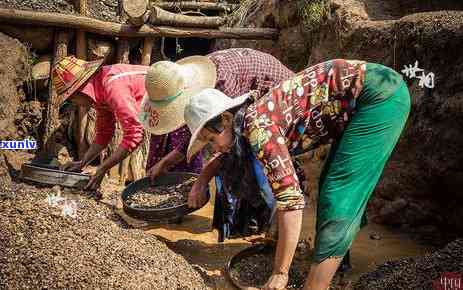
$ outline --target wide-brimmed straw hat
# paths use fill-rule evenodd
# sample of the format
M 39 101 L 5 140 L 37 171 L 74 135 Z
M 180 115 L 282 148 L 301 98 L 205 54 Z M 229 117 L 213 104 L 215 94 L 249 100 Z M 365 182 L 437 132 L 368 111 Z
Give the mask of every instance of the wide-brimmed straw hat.
M 103 64 L 103 60 L 89 61 L 84 61 L 73 56 L 69 56 L 62 59 L 54 66 L 52 71 L 53 77 L 53 85 L 58 95 L 58 97 L 61 103 L 63 102 L 73 94 L 87 82 L 98 70 Z
M 220 91 L 215 89 L 206 89 L 193 96 L 185 107 L 185 113 L 184 118 L 192 134 L 188 148 L 187 155 L 187 160 L 188 162 L 208 143 L 198 139 L 198 135 L 208 121 L 212 120 L 226 111 L 242 104 L 249 98 L 250 94 L 246 94 L 236 98 L 230 98 Z
M 153 64 L 149 69 L 145 78 L 146 94 L 142 102 L 139 118 L 145 129 L 156 135 L 166 134 L 179 128 L 185 124 L 184 115 L 184 109 L 191 96 L 198 93 L 205 88 L 211 88 L 215 87 L 217 75 L 215 65 L 208 57 L 202 56 L 192 56 L 180 60 L 175 63 L 168 61 L 161 61 Z

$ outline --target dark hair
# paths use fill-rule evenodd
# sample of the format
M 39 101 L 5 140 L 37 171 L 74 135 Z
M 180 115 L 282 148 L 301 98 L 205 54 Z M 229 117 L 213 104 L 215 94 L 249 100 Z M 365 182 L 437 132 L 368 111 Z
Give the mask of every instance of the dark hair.
M 210 120 L 205 124 L 204 128 L 214 131 L 220 134 L 224 129 L 221 115 L 219 115 Z M 242 106 L 243 105 L 241 105 L 232 108 L 226 111 L 234 115 Z
M 253 100 L 247 100 L 246 102 L 228 111 L 233 114 L 232 131 L 232 140 L 233 144 L 230 152 L 222 155 L 222 175 L 224 186 L 229 188 L 232 192 L 237 193 L 243 191 L 243 186 L 249 186 L 249 182 L 244 182 L 244 177 L 252 176 L 253 172 L 250 172 L 249 162 L 247 154 L 249 153 L 246 142 L 243 138 L 242 133 L 244 126 L 244 121 L 246 109 Z M 229 174 L 230 172 L 234 172 L 234 174 Z

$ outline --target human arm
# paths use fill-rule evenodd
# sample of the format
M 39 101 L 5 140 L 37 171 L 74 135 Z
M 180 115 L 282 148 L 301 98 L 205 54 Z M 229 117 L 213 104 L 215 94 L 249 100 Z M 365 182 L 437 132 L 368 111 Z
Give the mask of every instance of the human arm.
M 255 155 L 263 165 L 266 170 L 266 174 L 276 200 L 279 233 L 273 271 L 272 275 L 263 289 L 285 289 L 287 281 L 287 275 L 298 242 L 302 219 L 302 210 L 305 204 L 304 199 L 287 146 L 282 140 L 285 140 L 276 124 L 265 116 L 261 116 L 250 122 L 247 128 L 247 136 L 252 150 Z
M 187 126 L 184 126 L 162 137 L 169 141 L 168 147 L 174 149 L 166 155 L 157 163 L 152 166 L 148 171 L 148 175 L 153 179 L 162 174 L 170 170 L 185 159 L 188 146 L 191 136 L 191 134 Z
M 277 216 L 279 232 L 275 257 L 273 270 L 271 276 L 263 288 L 265 290 L 276 290 L 285 289 L 288 281 L 288 275 L 290 266 L 298 243 L 302 221 L 302 209 L 297 210 L 285 211 L 278 211 Z
M 105 160 L 101 164 L 87 186 L 87 189 L 98 189 L 104 176 L 108 170 L 128 157 L 130 153 L 137 148 L 143 139 L 143 127 L 139 122 L 137 116 L 136 104 L 129 86 L 122 84 L 105 87 L 106 103 L 108 107 L 108 111 L 102 111 L 99 115 L 97 109 L 97 125 L 99 124 L 101 128 L 97 126 L 97 134 L 95 138 L 95 143 L 99 144 L 104 147 L 110 142 L 115 129 L 116 118 L 121 126 L 123 133 L 122 140 L 117 149 Z M 98 121 L 99 116 L 103 116 L 102 120 Z M 103 128 L 106 124 L 107 128 Z
M 104 109 L 98 108 L 96 110 L 95 135 L 94 143 L 88 148 L 81 160 L 64 164 L 61 169 L 71 171 L 79 171 L 87 166 L 106 148 L 112 137 L 114 133 L 115 127 L 115 119 L 113 113 Z
M 221 166 L 221 158 L 217 155 L 212 158 L 203 168 L 198 178 L 193 185 L 188 197 L 188 206 L 191 208 L 197 208 L 203 206 L 207 198 L 206 195 L 206 190 L 210 180 L 217 175 L 219 170 Z
M 170 169 L 174 167 L 183 160 L 185 159 L 185 155 L 175 149 L 169 153 L 165 156 L 157 163 L 152 166 L 148 171 L 148 176 L 153 180 L 160 175 L 165 173 L 169 171 Z
M 94 176 L 92 176 L 89 182 L 86 187 L 86 189 L 91 190 L 95 190 L 99 189 L 101 182 L 105 175 L 107 171 L 120 162 L 129 156 L 130 152 L 127 150 L 120 146 L 116 149 L 116 151 L 111 154 L 109 158 L 104 161 L 98 168 Z

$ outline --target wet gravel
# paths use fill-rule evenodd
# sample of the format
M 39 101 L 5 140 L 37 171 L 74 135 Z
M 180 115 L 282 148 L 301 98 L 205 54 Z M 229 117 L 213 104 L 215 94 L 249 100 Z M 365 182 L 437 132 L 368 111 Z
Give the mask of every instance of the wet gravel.
M 188 200 L 188 194 L 190 191 L 194 182 L 196 181 L 196 177 L 192 177 L 181 184 L 175 185 L 158 186 L 140 191 L 130 196 L 126 201 L 128 205 L 134 208 L 154 208 L 158 209 L 167 208 L 178 206 L 185 204 Z
M 230 271 L 231 276 L 235 279 L 240 282 L 241 285 L 248 287 L 262 287 L 271 275 L 273 268 L 274 252 L 269 253 L 253 255 L 242 260 L 234 265 L 234 266 Z M 309 244 L 306 242 L 299 242 L 289 273 L 289 281 L 286 289 L 302 289 L 306 277 L 308 273 L 311 261 L 311 253 Z
M 50 204 L 49 194 L 55 194 L 52 189 L 35 187 L 23 184 L 13 184 L 12 187 L 2 187 L 0 193 L 0 266 L 0 289 L 140 289 L 209 289 L 200 275 L 183 257 L 176 254 L 154 237 L 139 230 L 129 229 L 113 212 L 110 206 L 101 203 L 97 203 L 94 199 L 76 195 L 63 196 L 74 203 L 76 211 L 74 217 L 63 215 L 63 210 L 54 204 Z
M 462 288 L 449 288 L 449 285 L 445 288 L 445 285 L 439 284 L 446 279 L 440 279 L 446 273 L 454 273 L 454 283 L 459 282 L 463 288 L 463 239 L 459 239 L 449 244 L 442 249 L 426 256 L 414 258 L 405 258 L 394 261 L 387 262 L 379 267 L 374 271 L 361 276 L 358 282 L 354 285 L 354 289 L 364 290 L 371 289 L 383 290 L 396 289 L 460 289 Z

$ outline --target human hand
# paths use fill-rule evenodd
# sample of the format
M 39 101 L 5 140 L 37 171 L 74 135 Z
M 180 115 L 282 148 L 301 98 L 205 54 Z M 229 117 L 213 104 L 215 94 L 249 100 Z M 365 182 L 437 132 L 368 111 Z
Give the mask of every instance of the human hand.
M 76 162 L 71 161 L 64 164 L 65 165 L 60 166 L 60 170 L 65 171 L 76 172 L 81 171 L 83 166 L 83 162 L 81 161 L 74 161 Z
M 98 169 L 95 174 L 96 175 L 91 176 L 89 183 L 86 185 L 85 189 L 88 190 L 94 191 L 98 191 L 101 185 L 101 183 L 105 175 L 106 171 L 99 169 Z
M 288 282 L 288 275 L 284 273 L 276 273 L 271 276 L 261 290 L 285 290 Z
M 167 169 L 163 162 L 161 161 L 154 165 L 148 170 L 147 175 L 148 176 L 150 177 L 151 181 L 153 181 L 160 175 L 166 172 L 167 170 Z
M 193 208 L 198 208 L 204 205 L 207 201 L 207 188 L 208 184 L 203 182 L 199 179 L 197 179 L 193 185 L 188 195 L 188 207 Z

